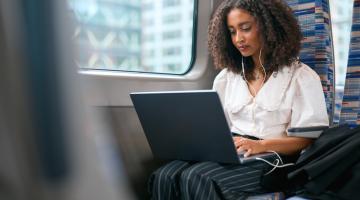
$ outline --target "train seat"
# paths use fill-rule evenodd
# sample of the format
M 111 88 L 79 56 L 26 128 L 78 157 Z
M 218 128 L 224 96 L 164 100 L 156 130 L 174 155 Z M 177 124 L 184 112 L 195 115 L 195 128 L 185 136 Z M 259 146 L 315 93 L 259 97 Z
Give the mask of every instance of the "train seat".
M 340 124 L 348 123 L 350 127 L 354 127 L 360 124 L 360 36 L 359 31 L 360 33 L 360 0 L 354 0 L 353 17 L 352 29 L 351 33 L 350 48 L 348 60 L 348 65 L 346 77 L 344 93 L 341 112 L 340 115 Z

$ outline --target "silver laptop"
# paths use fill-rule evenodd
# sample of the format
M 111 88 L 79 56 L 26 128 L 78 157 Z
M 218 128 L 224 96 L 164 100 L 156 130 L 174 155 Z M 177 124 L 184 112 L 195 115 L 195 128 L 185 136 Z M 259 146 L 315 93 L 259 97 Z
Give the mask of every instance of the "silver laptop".
M 150 92 L 135 92 L 130 94 L 130 96 L 149 144 L 155 157 L 174 160 L 173 159 L 193 161 L 211 161 L 223 163 L 244 163 L 254 161 L 256 157 L 260 156 L 265 159 L 270 156 L 274 156 L 273 153 L 269 153 L 256 155 L 245 158 L 242 154 L 238 154 L 234 145 L 231 132 L 228 126 L 220 100 L 216 91 L 212 90 L 196 90 L 192 91 L 172 91 Z

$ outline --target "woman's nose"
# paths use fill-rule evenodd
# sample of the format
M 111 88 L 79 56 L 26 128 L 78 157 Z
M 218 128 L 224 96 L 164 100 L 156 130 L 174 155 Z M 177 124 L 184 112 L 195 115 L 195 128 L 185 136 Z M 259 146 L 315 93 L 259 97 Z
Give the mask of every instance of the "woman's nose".
M 237 43 L 241 43 L 244 42 L 244 38 L 242 34 L 238 32 L 237 32 L 235 40 Z

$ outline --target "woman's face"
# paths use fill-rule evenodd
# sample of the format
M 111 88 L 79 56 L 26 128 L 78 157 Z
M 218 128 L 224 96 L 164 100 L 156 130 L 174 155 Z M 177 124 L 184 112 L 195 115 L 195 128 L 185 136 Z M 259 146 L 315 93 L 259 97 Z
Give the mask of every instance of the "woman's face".
M 231 35 L 232 42 L 234 45 L 240 52 L 244 57 L 252 56 L 253 59 L 257 59 L 261 48 L 261 39 L 259 35 L 257 23 L 254 17 L 249 14 L 246 10 L 236 8 L 231 10 L 227 16 L 227 24 L 229 31 Z

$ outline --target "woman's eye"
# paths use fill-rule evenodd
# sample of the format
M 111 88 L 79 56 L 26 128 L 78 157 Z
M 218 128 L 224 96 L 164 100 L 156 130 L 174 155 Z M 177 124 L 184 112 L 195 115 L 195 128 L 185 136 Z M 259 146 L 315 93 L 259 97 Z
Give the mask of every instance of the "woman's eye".
M 242 27 L 242 30 L 245 31 L 250 31 L 251 29 L 251 27 Z
M 233 30 L 229 30 L 230 34 L 233 35 L 237 33 Z

